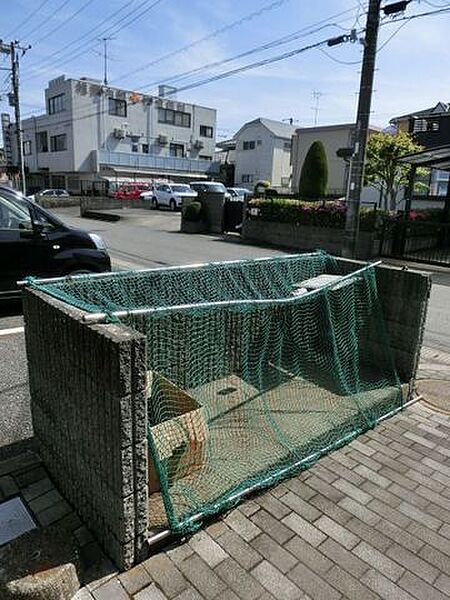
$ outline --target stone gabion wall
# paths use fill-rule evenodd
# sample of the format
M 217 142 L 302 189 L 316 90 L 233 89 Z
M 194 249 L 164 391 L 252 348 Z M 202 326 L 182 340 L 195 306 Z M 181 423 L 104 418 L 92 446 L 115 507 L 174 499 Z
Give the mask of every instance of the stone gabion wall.
M 142 558 L 148 527 L 148 510 L 147 405 L 145 389 L 145 374 L 146 338 L 139 333 L 120 325 L 88 325 L 82 322 L 80 312 L 39 292 L 26 289 L 24 293 L 24 311 L 33 425 L 41 456 L 57 486 L 92 531 L 120 569 L 127 569 Z
M 388 265 L 381 265 L 376 268 L 377 286 L 382 306 L 385 324 L 390 341 L 398 374 L 402 383 L 413 383 L 417 372 L 431 286 L 431 280 L 430 276 L 417 271 L 405 270 L 401 268 Z M 367 263 L 341 258 L 336 259 L 344 275 L 359 268 Z

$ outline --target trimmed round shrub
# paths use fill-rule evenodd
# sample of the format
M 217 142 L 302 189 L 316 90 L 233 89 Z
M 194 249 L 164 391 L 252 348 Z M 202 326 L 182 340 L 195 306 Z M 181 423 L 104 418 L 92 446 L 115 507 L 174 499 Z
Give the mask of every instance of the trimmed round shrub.
M 324 146 L 321 141 L 315 141 L 310 147 L 304 161 L 301 172 L 299 186 L 299 197 L 309 199 L 317 199 L 324 198 L 327 192 L 328 176 L 328 165 L 327 158 Z
M 197 201 L 192 201 L 182 207 L 182 214 L 183 218 L 187 221 L 194 222 L 198 222 L 202 220 L 203 212 L 201 203 Z

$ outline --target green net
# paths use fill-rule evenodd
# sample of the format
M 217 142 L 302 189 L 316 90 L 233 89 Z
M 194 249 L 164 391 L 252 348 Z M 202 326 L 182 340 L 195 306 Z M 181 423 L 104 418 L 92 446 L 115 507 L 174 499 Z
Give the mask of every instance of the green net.
M 46 284 L 32 282 L 37 287 L 86 311 L 107 313 L 110 318 L 117 318 L 146 335 L 149 403 L 148 434 L 151 456 L 149 471 L 150 492 L 161 491 L 170 527 L 179 533 L 193 529 L 199 516 L 216 513 L 232 505 L 250 488 L 267 486 L 313 463 L 318 457 L 375 425 L 379 418 L 402 405 L 401 387 L 394 366 L 377 291 L 374 266 L 369 266 L 342 277 L 335 260 L 321 251 L 311 254 L 137 272 L 127 272 L 99 277 L 83 277 Z

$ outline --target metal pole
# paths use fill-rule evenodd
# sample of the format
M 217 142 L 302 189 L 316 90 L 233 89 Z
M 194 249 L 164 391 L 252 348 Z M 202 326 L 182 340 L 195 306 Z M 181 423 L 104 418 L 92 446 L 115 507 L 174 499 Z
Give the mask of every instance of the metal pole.
M 355 151 L 352 168 L 349 196 L 347 207 L 346 223 L 342 256 L 349 258 L 355 258 L 359 229 L 359 211 L 363 184 L 364 164 L 369 124 L 376 56 L 377 40 L 380 21 L 380 12 L 381 0 L 370 0 L 366 27 L 365 44 L 360 85 L 359 99 L 355 131 Z
M 277 475 L 281 478 L 295 475 L 295 472 L 305 466 L 315 461 L 325 454 L 340 447 L 345 444 L 349 443 L 358 437 L 359 433 L 350 433 L 325 448 L 314 453 L 280 470 Z M 255 484 L 236 494 L 228 500 L 233 501 L 244 500 L 253 493 L 265 488 L 274 483 L 270 477 L 257 484 Z M 376 420 L 376 424 L 380 423 L 390 418 L 423 399 L 422 395 L 418 395 L 402 405 L 390 411 Z M 151 547 L 157 544 L 165 541 L 176 535 L 170 529 L 165 529 L 154 534 L 147 539 L 147 545 Z M 181 524 L 181 526 L 188 524 L 195 523 L 208 517 L 202 513 L 197 513 Z M 218 511 L 222 510 L 219 505 Z
M 103 38 L 104 46 L 104 84 L 105 86 L 108 84 L 107 75 L 107 59 L 108 61 L 107 54 L 107 42 L 108 38 L 104 37 L 106 38 Z
M 10 47 L 10 51 L 12 75 L 12 82 L 16 129 L 17 151 L 18 160 L 21 184 L 21 189 L 24 195 L 26 195 L 26 191 L 25 168 L 23 150 L 23 134 L 21 122 L 20 110 L 19 87 L 19 59 L 16 53 L 15 43 L 11 42 Z

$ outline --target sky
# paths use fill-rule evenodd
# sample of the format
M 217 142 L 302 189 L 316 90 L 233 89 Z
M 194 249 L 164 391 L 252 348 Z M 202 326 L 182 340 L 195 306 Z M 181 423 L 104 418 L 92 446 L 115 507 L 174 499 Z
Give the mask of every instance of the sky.
M 349 32 L 353 28 L 362 30 L 366 17 L 366 0 L 151 0 L 15 0 L 2 9 L 0 40 L 18 39 L 23 46 L 32 45 L 21 60 L 21 103 L 23 117 L 44 112 L 44 90 L 49 79 L 64 74 L 68 77 L 103 78 L 103 37 L 108 37 L 108 80 L 111 85 L 156 94 L 157 83 L 185 72 L 224 60 L 285 36 L 295 34 L 296 38 L 287 43 L 191 75 L 179 81 L 179 87 L 251 62 L 271 57 Z M 299 127 L 313 126 L 316 114 L 318 125 L 352 122 L 355 118 L 363 45 L 359 42 L 310 50 L 284 60 L 178 93 L 179 100 L 218 108 L 218 140 L 228 138 L 245 122 L 260 117 L 282 120 L 292 118 Z M 439 101 L 450 101 L 450 70 L 447 65 L 450 52 L 450 12 L 401 23 L 384 19 L 380 31 L 371 120 L 372 124 L 385 127 L 393 116 L 433 106 Z M 450 6 L 446 0 L 412 0 L 405 11 L 406 16 Z M 5 94 L 9 91 L 8 70 L 0 72 L 0 112 L 10 111 Z M 0 68 L 8 67 L 8 57 L 0 54 Z

